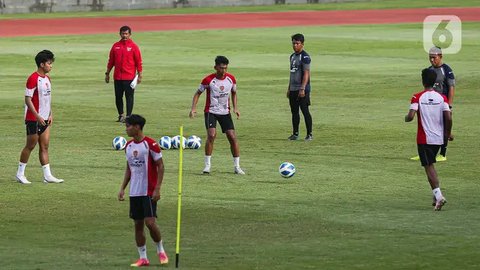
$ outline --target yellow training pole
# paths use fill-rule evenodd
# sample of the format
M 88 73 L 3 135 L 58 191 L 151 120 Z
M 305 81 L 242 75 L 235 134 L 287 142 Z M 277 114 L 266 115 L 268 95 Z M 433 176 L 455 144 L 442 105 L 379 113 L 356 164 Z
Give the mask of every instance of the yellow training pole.
M 178 203 L 177 214 L 177 218 L 176 239 L 176 251 L 175 266 L 177 269 L 179 265 L 180 243 L 180 232 L 181 218 L 182 186 L 183 163 L 183 146 L 185 142 L 184 143 L 183 130 L 183 126 L 184 125 L 180 126 L 180 136 L 179 157 L 179 164 L 178 185 L 178 198 L 177 205 Z

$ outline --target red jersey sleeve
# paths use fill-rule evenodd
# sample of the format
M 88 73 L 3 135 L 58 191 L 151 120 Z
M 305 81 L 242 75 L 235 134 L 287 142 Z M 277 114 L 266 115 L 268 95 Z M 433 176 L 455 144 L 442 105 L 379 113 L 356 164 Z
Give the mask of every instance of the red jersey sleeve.
M 232 91 L 235 92 L 236 92 L 237 89 L 236 84 L 236 78 L 231 74 L 227 73 L 227 75 L 232 81 Z
M 209 86 L 209 85 L 213 78 L 210 74 L 209 76 L 206 76 L 201 82 L 201 84 L 205 86 Z
M 33 73 L 27 80 L 26 85 L 25 96 L 33 97 L 35 90 L 37 89 L 38 77 L 37 73 Z
M 230 77 L 234 85 L 235 83 L 236 85 L 236 79 L 234 75 L 228 73 L 227 76 Z
M 158 161 L 162 156 L 161 150 L 159 144 L 154 140 L 150 138 L 147 141 L 149 147 L 150 155 L 153 159 L 154 161 Z
M 419 103 L 419 99 L 421 95 L 421 93 L 417 93 L 412 96 L 411 101 L 410 108 L 408 109 L 418 111 L 419 106 L 418 101 Z
M 201 83 L 198 89 L 199 92 L 203 92 L 209 88 L 210 83 L 213 79 L 215 76 L 215 74 L 213 74 L 206 76 L 201 82 Z
M 413 95 L 411 99 L 411 104 L 416 103 L 418 103 L 418 96 L 417 95 Z

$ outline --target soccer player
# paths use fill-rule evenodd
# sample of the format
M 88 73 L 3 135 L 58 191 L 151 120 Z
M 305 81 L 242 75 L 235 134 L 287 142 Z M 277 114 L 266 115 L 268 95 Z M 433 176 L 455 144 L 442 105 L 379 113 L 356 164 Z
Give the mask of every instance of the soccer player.
M 437 78 L 437 73 L 432 69 L 427 68 L 422 71 L 422 81 L 425 88 L 422 92 L 417 93 L 413 95 L 409 111 L 405 118 L 405 122 L 411 122 L 417 113 L 418 126 L 417 135 L 417 148 L 421 164 L 424 168 L 433 193 L 434 207 L 434 211 L 440 211 L 445 203 L 447 202 L 441 191 L 438 177 L 434 165 L 438 151 L 445 140 L 454 140 L 451 134 L 452 120 L 448 100 L 445 96 L 440 94 L 433 89 Z
M 289 84 L 286 95 L 289 100 L 292 116 L 292 120 L 293 134 L 287 139 L 292 140 L 297 140 L 299 135 L 299 126 L 300 120 L 299 109 L 301 109 L 306 124 L 307 134 L 304 140 L 309 141 L 313 139 L 312 132 L 312 118 L 309 111 L 311 86 L 310 85 L 310 67 L 311 59 L 308 53 L 304 49 L 304 34 L 296 34 L 291 37 L 294 53 L 291 54 L 290 59 L 290 77 Z
M 148 229 L 152 238 L 156 245 L 158 256 L 161 264 L 168 264 L 168 257 L 164 249 L 162 240 L 160 230 L 156 223 L 157 202 L 160 198 L 161 194 L 161 188 L 164 172 L 164 167 L 161 150 L 158 144 L 155 140 L 144 135 L 143 130 L 146 120 L 141 115 L 132 114 L 126 118 L 126 133 L 133 139 L 128 142 L 125 148 L 127 163 L 124 178 L 118 194 L 118 200 L 124 201 L 125 189 L 130 182 L 130 218 L 134 220 L 135 238 L 140 258 L 130 266 L 135 267 L 148 266 L 149 262 L 146 252 L 146 239 L 144 231 L 145 224 Z
M 232 100 L 233 110 L 239 120 L 240 114 L 237 103 L 237 97 L 236 80 L 234 76 L 227 72 L 229 61 L 225 56 L 217 56 L 215 59 L 215 64 L 214 68 L 216 72 L 209 75 L 204 78 L 201 83 L 193 98 L 191 110 L 189 114 L 190 118 L 196 117 L 196 106 L 200 96 L 205 90 L 207 94 L 204 112 L 205 122 L 205 126 L 207 130 L 207 138 L 205 150 L 205 167 L 202 172 L 209 175 L 211 167 L 211 157 L 213 150 L 213 146 L 216 135 L 216 123 L 219 122 L 223 133 L 225 133 L 229 141 L 234 163 L 234 173 L 243 175 L 244 173 L 240 166 L 240 150 L 230 112 L 230 95 Z
M 131 28 L 128 26 L 122 26 L 119 31 L 121 40 L 113 44 L 109 54 L 109 58 L 105 75 L 105 82 L 109 84 L 110 78 L 110 71 L 115 66 L 114 75 L 115 103 L 117 108 L 118 116 L 117 122 L 124 122 L 125 118 L 123 104 L 123 96 L 125 92 L 127 116 L 132 114 L 134 103 L 134 90 L 131 86 L 131 84 L 137 74 L 138 76 L 137 84 L 141 83 L 142 79 L 142 73 L 143 69 L 142 64 L 142 59 L 140 50 L 136 43 L 135 44 L 131 38 Z
M 452 107 L 455 91 L 455 77 L 453 72 L 451 68 L 447 64 L 443 63 L 442 56 L 442 52 L 441 48 L 437 47 L 432 47 L 429 51 L 429 60 L 432 65 L 427 68 L 434 70 L 437 75 L 437 78 L 434 86 L 434 90 L 441 94 L 445 95 L 448 99 L 450 110 Z M 440 154 L 436 158 L 437 161 L 447 161 L 446 154 L 448 143 L 448 141 L 445 141 L 440 150 Z M 413 160 L 419 160 L 418 156 L 410 158 Z
M 21 153 L 20 160 L 16 176 L 17 181 L 23 184 L 32 184 L 25 176 L 25 169 L 31 153 L 37 144 L 39 144 L 39 157 L 43 171 L 45 183 L 63 183 L 64 179 L 58 179 L 52 175 L 50 168 L 48 150 L 50 138 L 50 128 L 53 123 L 53 115 L 51 107 L 51 91 L 52 91 L 50 78 L 47 74 L 51 71 L 55 59 L 53 53 L 48 50 L 43 50 L 36 55 L 35 60 L 37 67 L 37 71 L 31 74 L 26 83 L 25 98 L 25 114 L 26 136 L 27 134 L 26 144 Z

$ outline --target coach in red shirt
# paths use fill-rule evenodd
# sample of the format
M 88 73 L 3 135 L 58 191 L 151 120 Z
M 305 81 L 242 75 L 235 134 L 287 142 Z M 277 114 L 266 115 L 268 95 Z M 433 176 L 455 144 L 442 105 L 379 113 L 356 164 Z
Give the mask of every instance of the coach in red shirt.
M 113 44 L 109 54 L 109 58 L 105 75 L 105 82 L 109 84 L 110 78 L 110 72 L 114 66 L 114 78 L 115 100 L 118 113 L 118 118 L 117 122 L 125 122 L 125 116 L 123 106 L 123 94 L 125 93 L 127 117 L 132 114 L 134 102 L 134 88 L 132 88 L 132 82 L 138 74 L 137 83 L 141 83 L 142 77 L 142 61 L 140 49 L 131 39 L 131 28 L 128 26 L 122 26 L 119 32 L 121 40 Z

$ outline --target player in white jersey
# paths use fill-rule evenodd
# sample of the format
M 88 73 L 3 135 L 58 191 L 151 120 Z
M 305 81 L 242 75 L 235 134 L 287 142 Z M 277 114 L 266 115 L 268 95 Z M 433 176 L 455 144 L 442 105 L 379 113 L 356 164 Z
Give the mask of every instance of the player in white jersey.
M 437 73 L 437 78 L 435 84 L 433 88 L 439 93 L 444 95 L 447 97 L 450 109 L 452 110 L 453 103 L 455 91 L 455 77 L 453 71 L 449 65 L 443 63 L 443 59 L 442 52 L 441 48 L 434 46 L 429 51 L 429 60 L 431 65 L 428 69 L 432 69 Z M 439 155 L 436 158 L 437 161 L 446 161 L 447 159 L 446 155 L 448 143 L 446 140 L 441 147 Z M 419 156 L 411 157 L 411 160 L 419 160 Z
M 230 95 L 232 100 L 233 110 L 239 120 L 240 114 L 237 103 L 237 96 L 236 81 L 235 77 L 227 72 L 229 61 L 225 56 L 217 56 L 215 60 L 215 64 L 214 68 L 216 72 L 205 77 L 193 97 L 191 110 L 189 114 L 190 118 L 196 117 L 196 106 L 200 96 L 205 90 L 207 94 L 204 112 L 205 118 L 205 126 L 207 130 L 207 137 L 205 149 L 205 167 L 202 173 L 209 174 L 211 167 L 211 157 L 213 150 L 213 146 L 216 135 L 216 123 L 218 121 L 230 144 L 232 154 L 234 163 L 234 173 L 243 175 L 244 173 L 240 166 L 240 150 L 235 131 L 233 122 L 230 113 Z
M 146 254 L 146 239 L 144 230 L 145 224 L 157 248 L 157 254 L 161 264 L 168 264 L 168 257 L 164 249 L 159 227 L 156 223 L 156 218 L 157 202 L 160 198 L 164 172 L 164 167 L 161 150 L 157 142 L 153 139 L 144 135 L 143 130 L 146 120 L 141 115 L 132 114 L 126 118 L 126 131 L 129 137 L 134 137 L 127 144 L 125 148 L 127 164 L 123 181 L 118 196 L 119 201 L 124 201 L 125 190 L 126 186 L 130 183 L 129 195 L 130 199 L 130 216 L 134 221 L 136 243 L 140 258 L 130 266 L 134 267 L 147 266 L 150 264 Z
M 50 79 L 47 74 L 51 71 L 54 60 L 54 55 L 51 51 L 43 50 L 36 55 L 35 60 L 37 67 L 37 71 L 31 74 L 26 83 L 25 98 L 25 120 L 27 137 L 25 146 L 21 153 L 18 168 L 16 175 L 16 179 L 19 183 L 26 184 L 32 184 L 25 176 L 25 169 L 31 153 L 38 143 L 39 145 L 39 157 L 43 171 L 45 183 L 62 183 L 64 179 L 58 179 L 52 175 L 50 168 L 48 150 L 50 138 L 50 127 L 53 122 L 53 116 L 51 108 L 51 84 Z
M 436 92 L 433 88 L 437 75 L 435 71 L 429 68 L 422 70 L 422 81 L 425 88 L 424 91 L 415 94 L 412 98 L 410 108 L 408 113 L 405 117 L 405 122 L 411 122 L 417 113 L 418 126 L 417 135 L 417 148 L 421 163 L 424 168 L 433 193 L 434 202 L 433 204 L 435 212 L 441 210 L 446 201 L 441 191 L 438 177 L 434 165 L 438 151 L 445 140 L 454 140 L 451 134 L 452 124 L 452 119 L 448 102 L 447 97 Z

